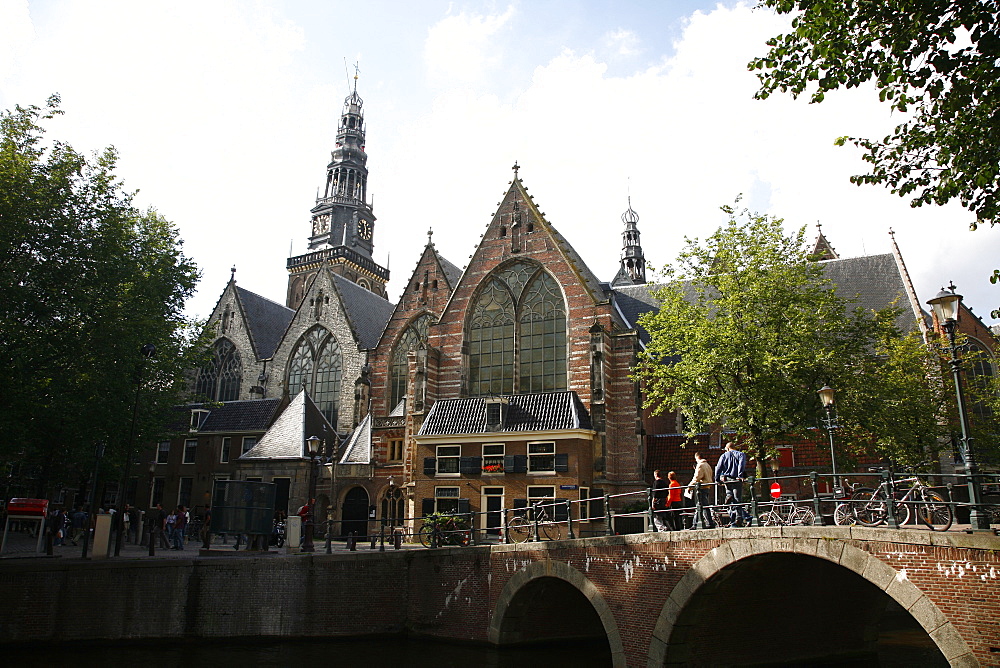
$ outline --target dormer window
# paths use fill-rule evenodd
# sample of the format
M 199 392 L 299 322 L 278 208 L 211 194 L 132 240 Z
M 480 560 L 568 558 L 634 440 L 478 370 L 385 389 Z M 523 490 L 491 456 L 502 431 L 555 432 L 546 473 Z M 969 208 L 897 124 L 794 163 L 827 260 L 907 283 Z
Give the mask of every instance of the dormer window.
M 198 431 L 201 427 L 208 416 L 210 411 L 205 409 L 192 409 L 190 419 L 190 431 Z
M 486 431 L 501 431 L 506 418 L 508 407 L 508 400 L 504 398 L 490 398 L 486 400 Z

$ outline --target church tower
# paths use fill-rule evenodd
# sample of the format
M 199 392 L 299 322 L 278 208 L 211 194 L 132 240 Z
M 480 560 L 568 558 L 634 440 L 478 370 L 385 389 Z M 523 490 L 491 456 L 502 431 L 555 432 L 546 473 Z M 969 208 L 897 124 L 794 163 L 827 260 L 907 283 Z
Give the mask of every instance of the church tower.
M 637 226 L 639 216 L 631 207 L 630 197 L 627 211 L 621 216 L 626 229 L 622 233 L 623 245 L 621 257 L 620 268 L 611 285 L 615 287 L 644 284 L 647 282 L 645 260 L 639 239 L 640 235 Z
M 311 231 L 307 254 L 288 258 L 289 279 L 286 303 L 289 308 L 298 308 L 310 279 L 324 264 L 333 271 L 384 298 L 390 270 L 376 263 L 372 258 L 374 243 L 375 217 L 367 197 L 367 177 L 363 101 L 357 93 L 357 74 L 354 76 L 354 90 L 345 100 L 336 139 L 336 147 L 326 168 L 325 183 L 311 211 Z

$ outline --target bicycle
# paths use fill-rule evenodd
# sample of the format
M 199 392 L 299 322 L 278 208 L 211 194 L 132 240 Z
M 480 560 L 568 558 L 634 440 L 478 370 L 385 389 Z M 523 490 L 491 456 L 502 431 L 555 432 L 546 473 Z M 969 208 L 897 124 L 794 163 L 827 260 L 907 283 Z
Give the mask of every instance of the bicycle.
M 562 536 L 562 526 L 550 518 L 542 503 L 536 502 L 530 508 L 526 508 L 524 512 L 518 514 L 508 522 L 507 527 L 508 538 L 511 542 L 520 543 L 527 541 L 534 536 L 535 521 L 537 521 L 539 537 L 545 540 L 560 540 Z
M 450 546 L 466 546 L 470 544 L 471 533 L 464 518 L 448 515 L 431 515 L 426 517 L 423 525 L 418 532 L 418 540 L 424 547 L 431 548 Z
M 910 477 L 892 481 L 884 480 L 878 486 L 868 497 L 854 502 L 854 515 L 859 525 L 870 527 L 878 526 L 888 522 L 888 500 L 891 494 L 894 501 L 894 513 L 897 524 L 902 526 L 910 522 L 915 511 L 918 520 L 933 531 L 945 531 L 951 527 L 954 517 L 953 509 L 942 496 L 915 475 Z M 909 484 L 904 493 L 900 491 L 900 486 Z
M 858 484 L 852 486 L 847 480 L 843 480 L 844 488 L 850 490 L 850 495 L 847 499 L 836 504 L 834 512 L 834 523 L 839 526 L 852 526 L 858 524 L 857 518 L 855 512 L 856 507 L 866 502 L 874 491 L 872 488 L 862 487 Z
M 760 514 L 758 518 L 759 522 L 762 526 L 803 525 L 812 525 L 815 517 L 812 510 L 803 506 L 797 506 L 793 501 L 777 501 L 772 503 L 768 511 Z

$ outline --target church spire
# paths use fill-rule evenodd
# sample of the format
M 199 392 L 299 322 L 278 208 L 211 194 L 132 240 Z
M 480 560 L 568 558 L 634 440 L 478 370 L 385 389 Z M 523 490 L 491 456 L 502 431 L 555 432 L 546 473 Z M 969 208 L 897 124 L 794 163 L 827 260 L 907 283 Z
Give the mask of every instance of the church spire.
M 623 245 L 619 272 L 611 283 L 613 287 L 628 285 L 638 285 L 647 283 L 645 260 L 640 243 L 640 234 L 637 227 L 639 216 L 631 207 L 631 198 L 628 197 L 628 210 L 621 217 L 625 227 L 622 233 Z
M 828 260 L 839 259 L 839 255 L 826 238 L 822 231 L 822 226 L 818 220 L 816 224 L 818 236 L 810 254 L 813 260 Z

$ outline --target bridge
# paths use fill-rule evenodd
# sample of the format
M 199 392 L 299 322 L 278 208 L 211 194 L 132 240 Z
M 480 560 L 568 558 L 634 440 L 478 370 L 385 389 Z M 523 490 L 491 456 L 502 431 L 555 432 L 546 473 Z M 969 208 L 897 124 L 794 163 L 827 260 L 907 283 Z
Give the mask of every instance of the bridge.
M 500 645 L 558 640 L 597 639 L 606 644 L 616 666 L 719 665 L 846 660 L 876 653 L 888 630 L 906 634 L 942 663 L 975 666 L 1000 664 L 1000 539 L 992 535 L 843 527 L 804 527 L 723 529 L 614 536 L 526 544 L 399 551 L 230 558 L 212 557 L 156 561 L 76 562 L 65 560 L 20 560 L 0 563 L 0 594 L 7 610 L 0 624 L 0 643 L 120 638 L 352 636 L 403 633 Z

